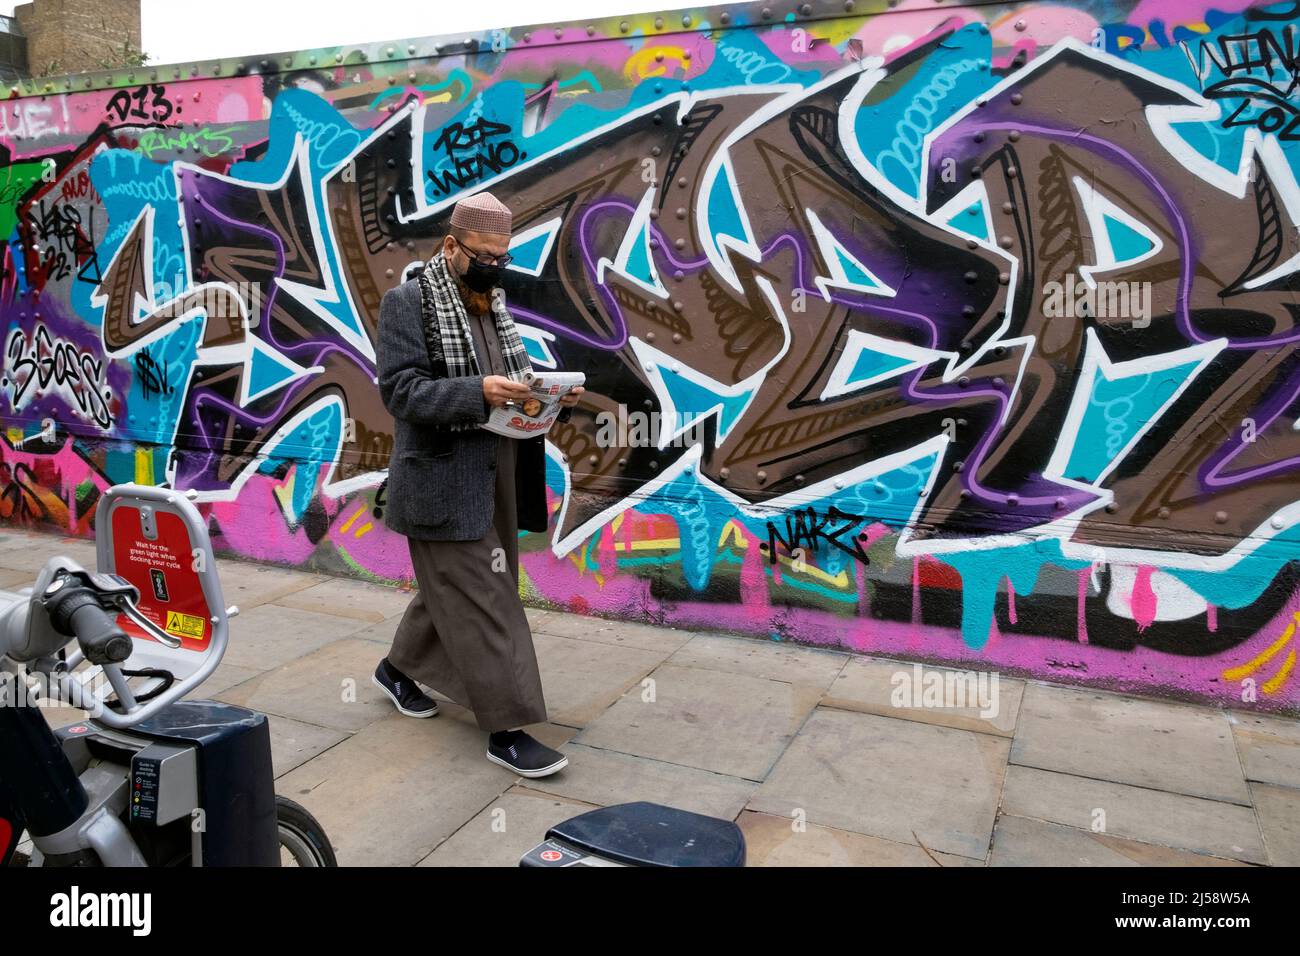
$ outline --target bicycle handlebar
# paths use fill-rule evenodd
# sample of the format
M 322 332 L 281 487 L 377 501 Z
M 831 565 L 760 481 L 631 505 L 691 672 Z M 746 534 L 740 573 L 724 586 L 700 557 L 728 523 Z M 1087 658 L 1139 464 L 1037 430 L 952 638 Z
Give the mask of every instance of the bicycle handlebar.
M 66 586 L 67 578 L 64 585 L 47 598 L 45 602 L 52 624 L 60 633 L 76 638 L 86 659 L 93 664 L 115 664 L 126 660 L 132 652 L 132 640 L 116 623 L 115 616 L 104 608 L 95 589 L 83 586 Z

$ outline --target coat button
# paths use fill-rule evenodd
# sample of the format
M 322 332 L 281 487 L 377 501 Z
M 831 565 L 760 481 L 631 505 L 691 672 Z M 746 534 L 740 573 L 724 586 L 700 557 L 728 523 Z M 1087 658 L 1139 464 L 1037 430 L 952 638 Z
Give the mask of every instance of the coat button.
M 488 464 L 488 470 L 490 471 L 494 471 L 496 470 L 496 466 L 495 462 L 493 462 Z

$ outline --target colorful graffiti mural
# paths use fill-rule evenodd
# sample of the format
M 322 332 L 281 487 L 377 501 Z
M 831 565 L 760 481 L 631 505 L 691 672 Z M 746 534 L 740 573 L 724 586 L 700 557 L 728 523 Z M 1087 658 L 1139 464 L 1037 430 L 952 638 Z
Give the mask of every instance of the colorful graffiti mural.
M 523 590 L 531 600 L 578 611 L 700 627 L 1293 712 L 1300 710 L 1296 625 L 1300 620 L 1300 186 L 1300 3 L 1092 1 L 968 5 L 846 2 L 742 5 L 155 69 L 22 85 L 2 104 L 4 377 L 0 382 L 0 506 L 7 521 L 89 534 L 99 490 L 128 479 L 195 491 L 226 553 L 398 582 L 411 578 L 404 543 L 382 524 L 392 425 L 374 383 L 379 299 L 435 250 L 456 197 L 488 187 L 515 210 L 507 294 L 535 366 L 586 371 L 588 395 L 547 444 L 553 533 L 525 537 Z

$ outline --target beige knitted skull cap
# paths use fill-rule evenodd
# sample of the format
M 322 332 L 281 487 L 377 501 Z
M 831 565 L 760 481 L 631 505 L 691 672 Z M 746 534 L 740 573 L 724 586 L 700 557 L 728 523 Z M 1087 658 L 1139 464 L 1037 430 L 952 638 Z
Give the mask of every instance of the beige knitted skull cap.
M 510 235 L 511 231 L 512 214 L 507 206 L 488 192 L 480 192 L 458 201 L 454 206 L 450 219 L 451 226 L 478 233 L 491 234 Z

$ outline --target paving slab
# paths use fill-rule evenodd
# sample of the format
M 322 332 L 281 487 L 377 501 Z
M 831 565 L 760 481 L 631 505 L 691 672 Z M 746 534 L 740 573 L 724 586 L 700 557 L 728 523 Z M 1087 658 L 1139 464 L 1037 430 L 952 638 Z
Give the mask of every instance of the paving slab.
M 656 651 L 661 650 L 671 653 L 695 636 L 693 632 L 555 611 L 546 612 L 536 624 L 531 625 L 534 632 L 539 631 L 557 636 L 574 638 L 589 641 L 627 646 Z
M 578 743 L 754 780 L 762 779 L 814 707 L 821 693 L 807 686 L 709 669 L 664 664 L 652 672 L 653 688 L 636 687 L 588 725 L 577 738 Z M 652 689 L 653 700 L 646 699 Z
M 1011 742 L 997 736 L 827 708 L 817 708 L 750 801 L 748 809 L 788 818 L 801 809 L 809 822 L 981 860 L 986 858 Z
M 977 672 L 884 660 L 853 658 L 848 660 L 823 699 L 822 706 L 870 713 L 1007 737 L 1014 736 L 1025 682 L 996 675 L 985 675 L 982 680 Z
M 186 699 L 200 700 L 205 699 L 213 699 L 227 690 L 263 673 L 261 669 L 233 664 L 223 659 L 214 672 L 201 684 L 190 693 L 186 695 Z
M 661 664 L 666 656 L 665 650 L 647 650 L 636 647 L 585 641 L 536 632 L 533 636 L 549 718 L 552 722 L 579 728 L 586 726 Z
M 398 614 L 381 622 L 369 625 L 360 630 L 354 632 L 349 636 L 383 645 L 385 653 L 391 646 L 398 627 L 402 619 L 402 615 Z
M 1250 787 L 1258 821 L 1263 834 L 1269 863 L 1275 866 L 1300 867 L 1300 790 L 1261 783 L 1252 783 Z
M 415 592 L 369 582 L 344 578 L 331 578 L 317 584 L 279 596 L 272 602 L 279 605 L 352 618 L 371 624 L 377 623 L 402 614 L 414 596 Z
M 1152 866 L 1169 867 L 1239 867 L 1246 863 L 1123 839 L 1112 835 L 1005 814 L 999 817 L 994 834 L 989 866 L 1120 867 Z
M 797 829 L 792 819 L 746 810 L 737 821 L 745 835 L 748 867 L 892 867 L 979 866 L 983 862 L 941 853 L 927 852 L 915 844 L 901 844 L 860 833 L 807 823 Z
M 531 788 L 582 802 L 605 806 L 644 800 L 734 821 L 757 786 L 753 781 L 703 770 L 591 747 L 575 742 L 569 742 L 558 748 L 570 757 L 570 763 L 563 773 L 528 782 Z
M 1258 715 L 1246 715 L 1235 713 L 1230 715 L 1232 730 L 1247 780 L 1273 784 L 1300 789 L 1300 720 Z
M 281 777 L 348 737 L 348 733 L 276 715 L 268 715 L 271 741 L 273 772 L 276 778 Z
M 514 776 L 483 758 L 483 734 L 457 721 L 438 718 L 420 721 L 395 714 L 370 725 L 279 779 L 276 791 L 304 805 L 317 819 L 331 838 L 341 865 L 414 865 L 514 783 Z
M 1001 808 L 1003 813 L 1055 823 L 1091 831 L 1095 825 L 1108 835 L 1229 859 L 1255 863 L 1266 863 L 1264 846 L 1252 808 L 1164 791 L 1012 765 L 1008 770 Z
M 97 563 L 94 539 L 71 537 L 48 533 L 13 531 L 0 532 L 0 568 L 25 572 L 31 580 L 52 556 L 66 556 L 88 569 L 95 570 Z
M 0 568 L 0 589 L 16 591 L 22 588 L 34 585 L 35 579 L 35 574 L 26 571 Z
M 395 711 L 390 699 L 372 683 L 371 677 L 383 653 L 373 642 L 344 637 L 277 668 L 262 673 L 231 687 L 217 696 L 226 702 L 344 732 L 353 732 Z
M 356 620 L 271 604 L 262 604 L 243 612 L 231 621 L 229 642 L 223 661 L 243 667 L 264 670 L 274 669 L 361 629 L 362 624 Z
M 1202 707 L 1148 700 L 1030 682 L 1025 690 L 1011 756 L 1013 764 L 1249 806 L 1250 800 L 1228 717 L 1224 712 Z
M 419 863 L 421 867 L 471 866 L 476 867 L 516 867 L 521 856 L 542 841 L 548 828 L 572 817 L 596 808 L 595 805 L 579 802 L 532 790 L 522 786 L 515 786 L 494 800 Z
M 525 606 L 525 614 L 531 630 L 536 631 L 540 629 L 540 625 L 550 617 L 552 612 L 548 610 Z
M 833 683 L 849 657 L 842 653 L 803 647 L 769 640 L 698 633 L 671 655 L 669 663 L 808 685 L 823 692 Z
M 237 605 L 242 612 L 248 612 L 260 605 L 272 602 L 291 593 L 312 587 L 327 580 L 325 576 L 312 573 L 226 559 L 218 559 L 218 573 L 226 605 Z M 237 617 L 232 623 L 233 628 L 237 623 Z

